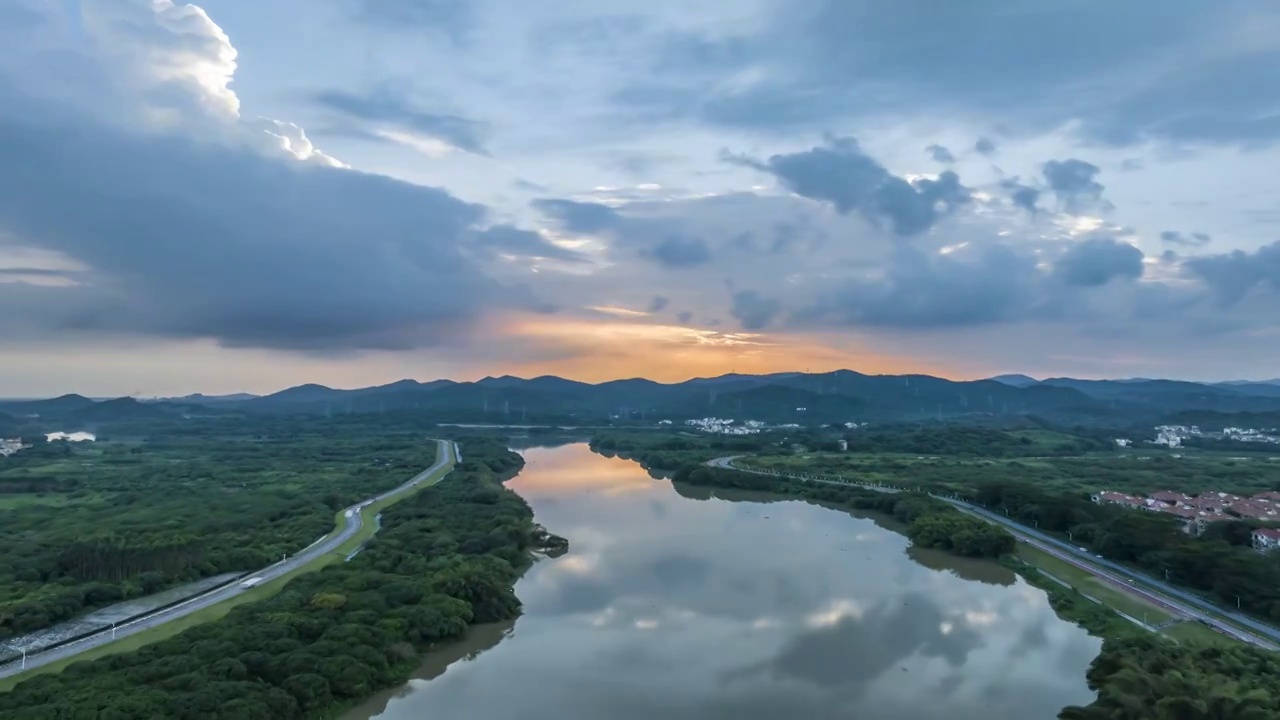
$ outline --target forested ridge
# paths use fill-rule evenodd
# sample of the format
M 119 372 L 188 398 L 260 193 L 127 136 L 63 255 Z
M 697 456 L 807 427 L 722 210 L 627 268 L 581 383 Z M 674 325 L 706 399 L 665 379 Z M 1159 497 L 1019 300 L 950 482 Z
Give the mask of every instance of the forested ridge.
M 409 497 L 384 512 L 381 532 L 350 562 L 333 564 L 316 573 L 300 576 L 270 599 L 237 607 L 223 620 L 202 625 L 134 652 L 72 665 L 60 674 L 35 676 L 0 697 L 0 716 L 8 720 L 297 720 L 331 717 L 336 711 L 380 689 L 402 683 L 432 645 L 462 636 L 469 624 L 510 619 L 520 613 L 520 603 L 511 589 L 532 544 L 532 511 L 520 497 L 501 486 L 501 478 L 519 468 L 523 460 L 498 441 L 482 440 L 462 443 L 463 462 L 441 482 Z
M 256 570 L 304 547 L 334 528 L 335 512 L 361 499 L 398 485 L 434 462 L 435 444 L 420 434 L 385 435 L 377 427 L 347 428 L 345 432 L 301 432 L 286 421 L 276 421 L 278 434 L 253 437 L 156 437 L 150 441 L 87 443 L 53 442 L 20 452 L 0 463 L 0 639 L 38 630 L 112 602 L 145 596 L 175 584 L 228 572 Z

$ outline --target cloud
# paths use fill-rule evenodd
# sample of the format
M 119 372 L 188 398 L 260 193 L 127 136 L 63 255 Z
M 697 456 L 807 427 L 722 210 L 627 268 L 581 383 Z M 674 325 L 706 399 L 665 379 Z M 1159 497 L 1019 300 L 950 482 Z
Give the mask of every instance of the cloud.
M 1051 160 L 1042 165 L 1042 172 L 1045 180 L 1065 210 L 1074 214 L 1080 214 L 1099 209 L 1105 210 L 1111 208 L 1111 204 L 1101 198 L 1105 187 L 1094 180 L 1101 170 L 1096 165 L 1076 159 L 1068 159 L 1063 161 Z
M 816 303 L 797 313 L 796 321 L 801 325 L 824 324 L 919 328 L 978 325 L 1018 319 L 1035 310 L 1036 259 L 1031 254 L 1019 252 L 1003 244 L 967 246 L 946 254 L 926 252 L 906 245 L 895 248 L 886 264 L 872 272 L 838 281 L 834 288 L 821 291 Z
M 485 145 L 491 131 L 489 124 L 456 115 L 425 112 L 413 106 L 406 98 L 385 89 L 375 93 L 358 94 L 335 90 L 327 90 L 314 93 L 312 100 L 320 106 L 340 114 L 348 121 L 387 125 L 427 137 L 437 139 L 464 151 L 484 156 L 488 155 Z M 365 130 L 357 125 L 350 131 L 375 139 L 395 141 L 396 134 L 381 134 L 375 130 Z
M 1186 234 L 1177 231 L 1168 230 L 1160 232 L 1160 238 L 1162 242 L 1173 245 L 1184 247 L 1201 247 L 1208 244 L 1212 239 L 1208 234 L 1197 232 Z
M 936 163 L 951 164 L 955 162 L 955 157 L 947 148 L 936 144 L 931 144 L 924 149 Z
M 455 40 L 464 41 L 474 26 L 475 20 L 471 4 L 466 0 L 351 0 L 355 16 L 361 20 L 387 29 L 420 31 L 424 30 L 437 31 Z
M 677 230 L 673 225 L 652 217 L 625 215 L 606 205 L 565 199 L 544 199 L 533 200 L 533 207 L 554 223 L 559 230 L 570 233 L 600 236 L 613 241 L 613 250 L 635 249 L 639 256 L 668 269 L 685 269 L 708 264 L 712 259 L 712 248 L 705 238 Z M 647 203 L 634 203 L 642 207 Z
M 1258 286 L 1265 286 L 1274 294 L 1280 292 L 1280 240 L 1251 252 L 1237 250 L 1223 254 L 1193 257 L 1185 260 L 1183 266 L 1190 275 L 1199 279 L 1208 286 L 1219 306 L 1226 307 L 1237 305 Z
M 757 290 L 741 290 L 732 293 L 732 302 L 730 310 L 730 315 L 739 321 L 744 330 L 760 330 L 769 325 L 782 310 L 782 305 L 780 301 L 762 296 Z
M 955 172 L 945 171 L 935 180 L 921 179 L 911 182 L 890 174 L 883 166 L 862 152 L 856 140 L 850 137 L 828 137 L 824 144 L 802 152 L 772 155 L 765 162 L 746 157 L 726 155 L 727 161 L 755 169 L 773 176 L 789 190 L 801 196 L 830 203 L 841 214 L 858 211 L 873 222 L 888 221 L 894 233 L 901 236 L 915 235 L 928 230 L 945 214 L 970 201 L 969 190 L 961 185 Z
M 659 295 L 655 295 L 649 305 L 647 311 L 652 314 L 660 312 L 668 306 L 670 302 L 669 298 Z
M 711 262 L 711 253 L 707 242 L 701 238 L 672 235 L 664 238 L 650 249 L 641 250 L 641 255 L 651 259 L 668 268 L 686 268 L 705 264 Z
M 1086 287 L 1094 287 L 1106 284 L 1114 279 L 1137 279 L 1143 275 L 1143 253 L 1132 245 L 1109 238 L 1092 238 L 1072 245 L 1055 263 L 1055 270 L 1068 284 Z
M 573 233 L 593 234 L 618 229 L 622 224 L 622 219 L 615 210 L 602 204 L 576 201 L 564 199 L 538 199 L 531 202 L 534 208 L 557 223 L 561 229 Z
M 772 5 L 766 16 L 743 29 L 675 29 L 651 50 L 650 69 L 615 95 L 645 122 L 689 118 L 709 125 L 786 134 L 860 120 L 939 112 L 997 122 L 1019 135 L 1067 127 L 1086 142 L 1131 145 L 1153 140 L 1177 143 L 1221 143 L 1249 147 L 1273 142 L 1280 137 L 1280 118 L 1274 112 L 1280 97 L 1280 80 L 1267 70 L 1280 59 L 1273 32 L 1280 9 L 1248 0 L 1228 0 L 1208 6 L 1195 0 L 1141 1 L 1118 6 L 1102 2 L 1054 3 L 1043 0 L 953 3 L 942 9 L 921 1 L 884 4 L 863 0 L 810 0 Z
M 479 232 L 475 236 L 475 242 L 487 251 L 524 257 L 548 259 L 574 263 L 588 262 L 588 257 L 576 251 L 554 244 L 538 233 L 508 225 L 496 225 Z
M 500 286 L 460 250 L 489 215 L 485 207 L 460 200 L 448 192 L 339 167 L 312 146 L 298 126 L 276 120 L 240 120 L 238 98 L 228 89 L 236 55 L 225 34 L 198 8 L 161 3 L 112 5 L 114 21 L 85 28 L 108 55 L 90 58 L 51 44 L 66 64 L 56 74 L 77 93 L 0 68 L 0 238 L 0 250 L 35 249 L 65 257 L 85 267 L 66 288 L 3 283 L 3 305 L 20 311 L 4 320 L 8 337 L 50 337 L 64 332 L 215 340 L 226 346 L 322 352 L 435 346 L 467 336 L 471 323 L 492 308 L 542 308 L 524 290 Z M 491 229 L 480 237 L 511 242 L 515 229 Z M 96 98 L 100 113 L 70 98 Z M 46 7 L 41 22 L 54 22 L 58 10 Z M 109 70 L 112 83 L 98 82 Z
M 1001 188 L 1010 192 L 1010 199 L 1015 206 L 1024 209 L 1034 217 L 1038 211 L 1037 203 L 1041 194 L 1038 189 L 1022 184 L 1015 178 L 1003 180 L 1000 184 Z
M 974 144 L 973 149 L 980 154 L 989 157 L 996 154 L 997 149 L 993 141 L 984 137 L 978 139 Z
M 545 193 L 547 190 L 547 186 L 521 178 L 517 178 L 513 183 L 513 187 L 520 190 L 539 193 Z

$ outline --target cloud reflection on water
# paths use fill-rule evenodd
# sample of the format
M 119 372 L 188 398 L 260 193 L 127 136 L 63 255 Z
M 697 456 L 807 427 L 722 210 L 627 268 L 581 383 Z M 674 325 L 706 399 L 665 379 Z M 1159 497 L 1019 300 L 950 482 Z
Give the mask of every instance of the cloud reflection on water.
M 528 499 L 542 524 L 571 540 L 568 555 L 536 564 L 516 586 L 526 608 L 511 640 L 388 705 L 382 720 L 461 716 L 500 720 L 554 715 L 564 720 L 679 718 L 753 720 L 780 717 L 928 720 L 1052 718 L 1063 705 L 1089 701 L 1083 674 L 1100 643 L 1054 616 L 1043 594 L 1000 568 L 910 549 L 908 540 L 874 522 L 803 502 L 739 501 L 653 479 L 634 462 L 593 455 L 583 444 L 559 448 L 526 450 L 529 466 L 510 485 Z M 478 687 L 503 688 L 502 693 L 476 691 Z

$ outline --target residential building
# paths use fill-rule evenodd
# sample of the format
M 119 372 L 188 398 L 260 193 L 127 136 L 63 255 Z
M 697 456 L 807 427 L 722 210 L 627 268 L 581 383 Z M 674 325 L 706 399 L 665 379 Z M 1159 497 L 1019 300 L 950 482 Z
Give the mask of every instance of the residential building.
M 1253 531 L 1252 536 L 1253 548 L 1259 552 L 1269 552 L 1280 546 L 1280 530 L 1272 528 L 1261 528 Z

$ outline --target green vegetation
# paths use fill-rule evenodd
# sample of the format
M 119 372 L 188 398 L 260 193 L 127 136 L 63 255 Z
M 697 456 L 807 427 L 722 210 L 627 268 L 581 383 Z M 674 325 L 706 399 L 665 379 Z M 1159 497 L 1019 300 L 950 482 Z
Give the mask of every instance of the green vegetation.
M 1259 458 L 1237 459 L 1215 454 L 1178 454 L 1157 450 L 1072 457 L 997 458 L 944 456 L 939 453 L 912 455 L 873 452 L 845 453 L 808 453 L 754 457 L 751 465 L 787 471 L 842 476 L 861 482 L 879 482 L 892 485 L 919 485 L 938 492 L 973 493 L 982 482 L 1025 482 L 1043 489 L 1066 493 L 1089 493 L 1104 489 L 1125 492 L 1148 493 L 1160 490 L 1174 490 L 1191 493 L 1222 491 L 1248 494 L 1280 488 L 1280 462 Z
M 1029 545 L 1018 545 L 1016 552 L 1017 559 L 1066 583 L 1074 590 L 1097 599 L 1107 606 L 1154 626 L 1166 621 L 1171 617 L 1164 609 L 1116 589 L 1105 581 L 1092 574 Z M 1046 586 L 1038 582 L 1032 583 L 1050 589 L 1063 589 L 1050 580 Z M 1134 626 L 1126 620 L 1126 626 Z
M 1121 617 L 1109 605 L 1091 601 L 1076 587 L 1066 587 L 1052 578 L 1056 577 L 1064 582 L 1070 582 L 1056 575 L 1052 577 L 1044 574 L 1040 568 L 1028 564 L 1017 557 L 1005 556 L 1001 563 L 1013 570 L 1028 583 L 1045 591 L 1051 607 L 1059 617 L 1079 625 L 1093 635 L 1104 638 L 1122 638 L 1137 635 L 1150 635 L 1150 632 Z
M 745 472 L 708 467 L 704 465 L 688 465 L 676 472 L 673 480 L 693 485 L 730 488 L 775 493 L 857 510 L 867 510 L 889 515 L 907 525 L 907 535 L 921 547 L 941 549 L 960 556 L 994 558 L 1011 552 L 1015 543 L 1014 537 L 1002 528 L 964 514 L 949 504 L 918 493 L 884 493 L 858 487 L 815 483 L 802 483 Z
M 80 443 L 54 442 L 21 452 L 0 462 L 0 638 L 24 634 L 114 602 L 148 595 L 176 584 L 226 572 L 255 570 L 302 548 L 333 529 L 335 512 L 362 498 L 396 486 L 434 462 L 435 444 L 418 434 L 385 434 L 374 425 L 330 432 L 287 421 L 276 421 L 274 431 L 252 436 L 155 435 L 132 442 Z
M 1214 644 L 1176 643 L 1148 634 L 1105 640 L 1102 652 L 1092 663 L 1087 676 L 1090 687 L 1098 692 L 1098 698 L 1087 707 L 1067 707 L 1058 716 L 1064 720 L 1268 720 L 1280 717 L 1280 654 L 1247 646 L 1224 647 Z
M 401 683 L 419 662 L 419 653 L 462 634 L 469 624 L 515 618 L 521 607 L 511 588 L 533 542 L 532 513 L 523 500 L 500 485 L 501 476 L 519 467 L 521 459 L 498 442 L 479 441 L 463 444 L 464 460 L 443 483 L 426 488 L 383 512 L 383 528 L 356 558 L 297 578 L 272 597 L 237 607 L 219 622 L 204 624 L 136 652 L 73 664 L 59 674 L 32 677 L 0 697 L 0 715 L 8 720 L 57 720 L 82 717 L 111 720 L 159 717 L 189 720 L 283 720 L 328 717 L 377 689 Z

